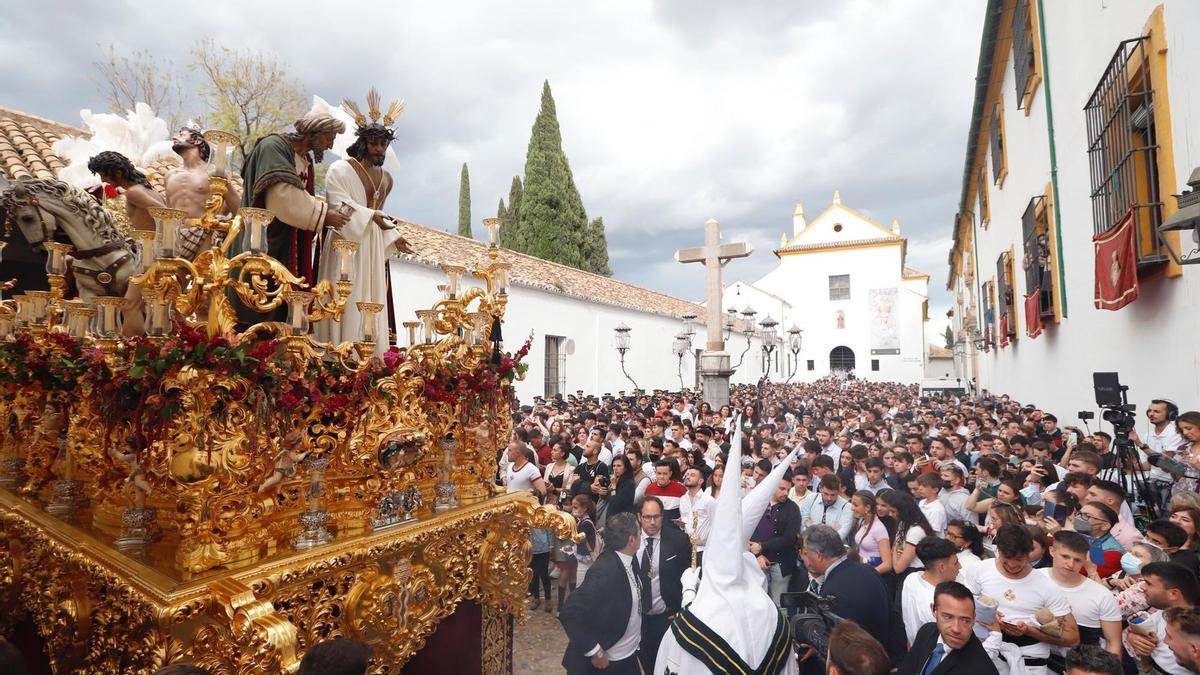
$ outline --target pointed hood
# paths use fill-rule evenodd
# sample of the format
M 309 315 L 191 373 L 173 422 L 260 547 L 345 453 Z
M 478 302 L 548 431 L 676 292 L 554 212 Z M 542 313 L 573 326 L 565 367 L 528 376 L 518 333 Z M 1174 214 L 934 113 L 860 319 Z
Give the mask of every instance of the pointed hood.
M 765 578 L 755 558 L 748 550 L 748 540 L 770 497 L 769 492 L 764 493 L 761 507 L 754 506 L 758 515 L 750 529 L 746 529 L 743 513 L 743 499 L 737 478 L 740 474 L 743 438 L 740 415 L 735 421 L 735 429 L 726 466 L 734 472 L 718 497 L 711 530 L 703 559 L 703 573 L 697 594 L 689 608 L 693 615 L 714 631 L 723 636 L 731 647 L 752 667 L 756 667 L 767 652 L 779 612 L 764 589 Z

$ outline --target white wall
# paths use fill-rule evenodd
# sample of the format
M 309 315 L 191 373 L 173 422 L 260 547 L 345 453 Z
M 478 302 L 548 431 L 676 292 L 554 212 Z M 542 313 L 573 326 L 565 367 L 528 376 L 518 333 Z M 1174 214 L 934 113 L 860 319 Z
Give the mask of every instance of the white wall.
M 782 256 L 778 267 L 754 284 L 767 292 L 787 298 L 794 309 L 787 326 L 794 321 L 804 332 L 804 347 L 800 355 L 801 365 L 795 381 L 811 381 L 830 374 L 830 351 L 839 345 L 849 347 L 855 354 L 857 376 L 868 380 L 916 383 L 922 378 L 925 351 L 924 326 L 922 306 L 926 296 L 925 281 L 901 281 L 900 245 Z M 899 305 L 896 310 L 900 324 L 901 340 L 899 355 L 871 355 L 868 299 L 870 289 L 898 288 Z M 850 274 L 850 300 L 829 301 L 829 275 Z M 836 314 L 838 310 L 845 312 L 845 329 L 836 329 Z M 870 368 L 872 358 L 880 361 L 880 371 L 872 372 Z M 805 362 L 809 359 L 815 360 L 815 371 L 807 371 Z
M 532 348 L 524 361 L 530 365 L 525 379 L 516 385 L 518 397 L 526 402 L 545 391 L 545 335 L 561 336 L 574 341 L 574 353 L 566 357 L 564 395 L 579 390 L 591 395 L 632 391 L 634 387 L 622 373 L 612 330 L 622 322 L 631 327 L 631 347 L 626 356 L 625 369 L 643 390 L 663 389 L 675 391 L 680 389 L 679 361 L 671 351 L 675 335 L 680 332 L 682 323 L 676 318 L 593 302 L 519 285 L 511 285 L 503 327 L 504 350 L 516 352 L 533 330 Z M 429 308 L 441 298 L 436 286 L 445 282 L 445 276 L 437 269 L 418 263 L 393 259 L 391 263 L 394 307 L 397 317 L 396 325 L 415 319 L 415 310 Z M 759 343 L 755 338 L 743 368 L 732 378 L 735 383 L 754 383 L 760 376 L 758 355 Z M 682 364 L 683 386 L 695 390 L 695 358 L 685 355 Z M 694 348 L 704 348 L 704 328 L 701 324 L 693 343 Z M 734 362 L 745 344 L 744 338 L 737 337 Z M 408 340 L 401 329 L 400 342 Z
M 1094 273 L 1087 132 L 1083 109 L 1121 40 L 1139 36 L 1159 0 L 1124 0 L 1117 2 L 1043 2 L 1057 153 L 1063 250 L 1068 316 L 1035 339 L 1026 338 L 1023 313 L 1018 311 L 1016 344 L 978 356 L 979 385 L 1052 410 L 1071 422 L 1075 411 L 1095 408 L 1091 373 L 1115 369 L 1141 411 L 1152 396 L 1174 398 L 1184 410 L 1200 408 L 1200 361 L 1196 335 L 1200 334 L 1200 268 L 1185 268 L 1182 278 L 1166 278 L 1162 273 L 1141 277 L 1140 298 L 1116 313 L 1092 308 Z M 1020 266 L 1021 216 L 1030 198 L 1041 193 L 1050 179 L 1045 82 L 1039 85 L 1029 117 L 1016 108 L 1011 59 L 1002 85 L 1009 175 L 1002 189 L 990 188 L 992 219 L 988 230 L 977 229 L 979 271 L 976 287 L 995 276 L 996 257 L 1011 245 L 1018 254 L 1016 292 L 1024 294 L 1024 279 Z M 1168 50 L 1168 88 L 1178 193 L 1200 158 L 1200 89 L 1195 72 L 1200 60 L 1200 4 L 1192 0 L 1167 0 L 1164 4 Z M 1156 93 L 1156 106 L 1164 100 Z

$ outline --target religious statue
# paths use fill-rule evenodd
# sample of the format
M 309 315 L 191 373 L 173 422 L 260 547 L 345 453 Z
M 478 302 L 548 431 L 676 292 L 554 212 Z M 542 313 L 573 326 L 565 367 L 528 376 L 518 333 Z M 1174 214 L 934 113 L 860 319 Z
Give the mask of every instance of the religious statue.
M 88 169 L 97 175 L 104 183 L 123 191 L 126 203 L 126 211 L 129 224 L 135 230 L 154 232 L 156 228 L 154 220 L 150 215 L 149 208 L 164 207 L 164 201 L 145 176 L 137 170 L 128 158 L 114 151 L 104 151 L 88 160 Z M 125 295 L 125 302 L 122 306 L 122 332 L 126 337 L 140 335 L 144 332 L 143 323 L 141 288 L 135 284 L 128 284 Z
M 172 150 L 182 158 L 183 165 L 167 171 L 164 182 L 167 206 L 186 211 L 190 219 L 199 219 L 204 215 L 206 205 L 212 194 L 210 178 L 214 175 L 214 169 L 209 163 L 212 148 L 204 139 L 199 129 L 192 126 L 182 127 L 172 141 Z M 178 228 L 179 256 L 193 261 L 197 254 L 212 245 L 210 232 L 196 224 L 189 224 Z M 236 212 L 240 197 L 231 183 L 223 198 L 220 213 L 231 216 Z
M 310 451 L 304 448 L 303 441 L 304 430 L 302 426 L 293 429 L 286 434 L 283 440 L 282 448 L 276 456 L 275 465 L 272 475 L 263 482 L 258 489 L 258 494 L 265 494 L 274 490 L 286 479 L 295 475 L 297 466 L 303 461 Z
M 359 244 L 353 277 L 354 287 L 339 321 L 324 320 L 315 327 L 316 339 L 335 343 L 360 340 L 365 335 L 374 337 L 377 354 L 389 347 L 389 332 L 394 333 L 392 312 L 373 316 L 375 325 L 367 329 L 362 325 L 363 315 L 357 308 L 357 302 L 388 304 L 391 295 L 386 262 L 389 248 L 395 246 L 400 252 L 409 252 L 407 242 L 400 236 L 395 219 L 385 214 L 382 209 L 393 185 L 392 177 L 383 167 L 388 146 L 395 137 L 394 124 L 404 107 L 403 101 L 393 101 L 381 118 L 380 95 L 373 87 L 367 95 L 368 114 L 364 115 L 353 101 L 345 100 L 342 108 L 355 119 L 357 140 L 346 150 L 349 158 L 336 161 L 330 166 L 326 175 L 326 197 L 330 205 L 349 207 L 349 220 L 338 232 L 328 237 L 322 246 L 321 257 L 327 260 L 333 259 L 333 243 L 342 237 Z M 339 272 L 332 265 L 319 270 L 319 278 L 337 281 Z
M 144 508 L 146 498 L 151 492 L 151 487 L 147 480 L 145 472 L 139 460 L 139 453 L 132 435 L 126 439 L 125 446 L 128 451 L 123 453 L 115 448 L 109 449 L 109 455 L 117 462 L 126 465 L 129 472 L 126 482 L 133 490 L 133 506 L 139 509 Z
M 314 181 L 315 166 L 323 159 L 324 151 L 331 148 L 334 138 L 345 130 L 345 124 L 328 113 L 309 112 L 294 123 L 294 132 L 267 135 L 255 145 L 242 167 L 243 191 L 241 206 L 268 209 L 275 217 L 267 228 L 266 252 L 285 266 L 290 272 L 311 284 L 315 282 L 314 240 L 324 226 L 336 230 L 347 222 L 347 216 L 315 196 Z M 242 305 L 239 309 L 239 318 L 246 323 L 257 323 L 263 317 Z M 231 257 L 249 248 L 251 232 L 243 231 L 240 245 L 231 250 Z M 270 320 L 285 320 L 286 308 L 281 306 L 271 315 Z

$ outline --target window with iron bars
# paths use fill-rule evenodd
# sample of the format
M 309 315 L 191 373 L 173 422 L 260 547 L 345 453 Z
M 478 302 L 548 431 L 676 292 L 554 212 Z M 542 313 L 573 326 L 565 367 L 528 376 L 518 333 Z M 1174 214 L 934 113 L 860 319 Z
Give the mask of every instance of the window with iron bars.
M 1139 270 L 1168 261 L 1161 235 L 1157 229 L 1162 217 L 1158 178 L 1158 146 L 1153 113 L 1154 91 L 1149 62 L 1148 35 L 1121 41 L 1084 110 L 1088 134 L 1088 155 L 1091 180 L 1091 199 L 1095 234 L 1103 233 L 1118 225 L 1127 217 L 1132 217 Z
M 993 182 L 999 186 L 1002 184 L 1007 173 L 1006 162 L 1006 153 L 1004 136 L 1002 107 L 1001 103 L 996 103 L 993 108 L 990 132 L 990 149 L 992 162 Z M 981 185 L 985 182 L 981 179 Z
M 1012 20 L 1012 42 L 1017 108 L 1022 109 L 1026 106 L 1029 94 L 1036 85 L 1034 76 L 1037 69 L 1034 44 L 1031 7 L 1028 0 L 1017 0 Z
M 981 166 L 977 182 L 977 196 L 978 208 L 980 216 L 980 224 L 985 230 L 990 222 L 990 208 L 987 189 L 987 166 Z
M 1041 318 L 1053 320 L 1055 316 L 1053 285 L 1053 262 L 1050 249 L 1049 232 L 1045 197 L 1040 195 L 1031 199 L 1022 217 L 1023 241 L 1024 256 L 1022 262 L 1025 273 L 1026 296 L 1032 296 L 1035 292 L 1040 293 Z
M 565 338 L 561 336 L 545 335 L 545 344 L 544 397 L 549 399 L 561 393 L 565 393 L 565 369 L 566 355 L 563 349 Z
M 1016 338 L 1014 290 L 1009 252 L 1004 252 L 997 258 L 996 294 L 997 298 L 997 344 L 1002 347 Z

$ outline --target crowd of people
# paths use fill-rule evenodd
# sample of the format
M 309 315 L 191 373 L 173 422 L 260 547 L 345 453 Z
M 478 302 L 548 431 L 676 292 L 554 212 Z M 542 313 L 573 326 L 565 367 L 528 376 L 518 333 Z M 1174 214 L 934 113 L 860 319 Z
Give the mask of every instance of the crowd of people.
M 731 405 L 716 409 L 686 391 L 540 398 L 514 412 L 514 430 L 497 477 L 510 491 L 529 491 L 576 517 L 579 541 L 556 541 L 548 530 L 534 531 L 529 607 L 557 613 L 570 641 L 562 662 L 568 672 L 653 673 L 659 645 L 681 608 L 681 581 L 695 556 L 702 574 L 705 549 L 730 544 L 710 537 L 714 504 L 723 491 L 747 492 L 769 477 L 782 475 L 747 544 L 769 597 L 786 613 L 794 613 L 794 592 L 821 598 L 840 619 L 826 654 L 798 646 L 803 668 L 860 674 L 896 672 L 929 675 L 978 669 L 982 673 L 1200 673 L 1200 532 L 1200 412 L 1182 412 L 1172 401 L 1153 399 L 1146 407 L 1146 424 L 1123 433 L 1061 425 L 1055 414 L 1001 395 L 920 395 L 914 386 L 826 378 L 815 383 L 734 387 Z M 739 466 L 726 466 L 735 434 L 741 441 Z M 619 589 L 632 588 L 635 604 Z

